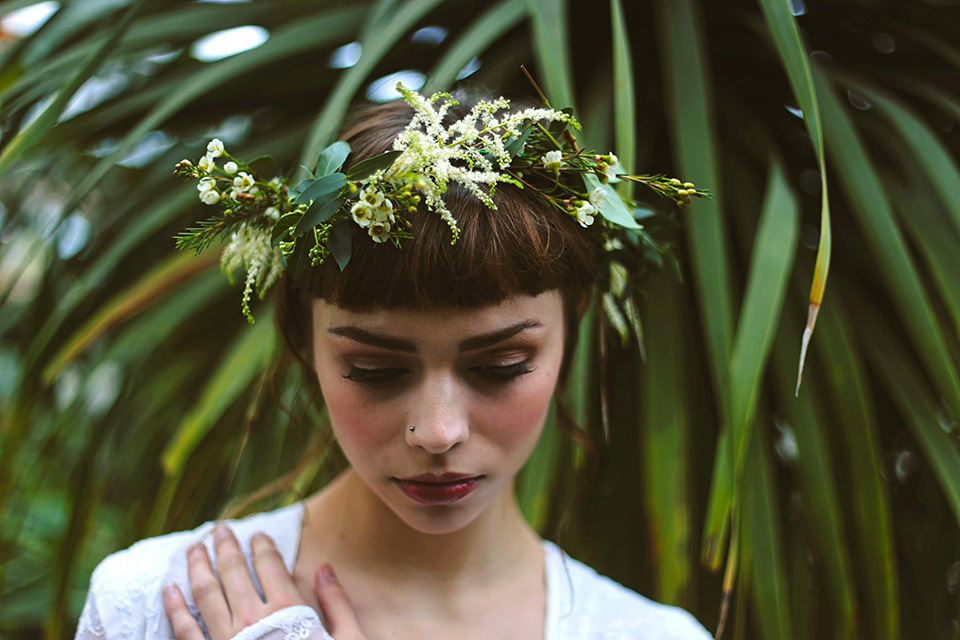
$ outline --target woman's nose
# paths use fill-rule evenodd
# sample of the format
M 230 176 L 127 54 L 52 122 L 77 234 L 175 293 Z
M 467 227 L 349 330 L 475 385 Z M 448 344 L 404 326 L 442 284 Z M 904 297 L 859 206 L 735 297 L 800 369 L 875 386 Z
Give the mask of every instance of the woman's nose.
M 450 379 L 440 380 L 435 379 L 425 381 L 422 391 L 415 400 L 408 417 L 410 421 L 405 433 L 407 442 L 410 446 L 419 447 L 432 454 L 441 454 L 466 441 L 469 436 L 469 423 L 465 403 L 454 382 Z

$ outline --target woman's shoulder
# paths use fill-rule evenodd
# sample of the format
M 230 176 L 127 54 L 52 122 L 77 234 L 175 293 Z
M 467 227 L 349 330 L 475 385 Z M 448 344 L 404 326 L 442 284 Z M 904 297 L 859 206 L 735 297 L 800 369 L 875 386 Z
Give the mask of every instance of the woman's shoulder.
M 136 638 L 173 638 L 163 607 L 162 590 L 165 585 L 174 583 L 180 586 L 188 602 L 192 606 L 185 551 L 196 542 L 205 542 L 213 559 L 215 555 L 212 543 L 213 522 L 207 522 L 192 530 L 173 533 L 142 540 L 105 558 L 93 572 L 86 604 L 78 626 L 78 637 L 105 637 L 111 640 L 124 640 Z M 265 532 L 273 538 L 289 569 L 293 567 L 299 543 L 303 510 L 301 503 L 277 510 L 253 515 L 243 519 L 225 521 L 235 533 L 246 556 L 250 559 L 249 540 L 258 531 Z
M 550 594 L 548 632 L 549 640 L 624 640 L 638 638 L 653 640 L 709 640 L 711 636 L 693 615 L 681 608 L 658 603 L 642 596 L 565 554 L 553 544 L 546 541 L 548 590 Z

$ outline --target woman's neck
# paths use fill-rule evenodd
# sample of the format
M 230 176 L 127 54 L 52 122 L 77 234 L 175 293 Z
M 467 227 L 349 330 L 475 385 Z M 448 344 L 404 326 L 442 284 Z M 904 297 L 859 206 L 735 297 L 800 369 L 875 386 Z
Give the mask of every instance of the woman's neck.
M 491 586 L 540 554 L 539 538 L 521 517 L 511 485 L 469 524 L 453 532 L 440 534 L 424 533 L 408 526 L 376 496 L 356 473 L 348 469 L 326 488 L 308 500 L 300 553 L 323 556 L 320 560 L 391 583 L 416 583 L 424 587 L 443 588 L 465 582 L 474 587 Z

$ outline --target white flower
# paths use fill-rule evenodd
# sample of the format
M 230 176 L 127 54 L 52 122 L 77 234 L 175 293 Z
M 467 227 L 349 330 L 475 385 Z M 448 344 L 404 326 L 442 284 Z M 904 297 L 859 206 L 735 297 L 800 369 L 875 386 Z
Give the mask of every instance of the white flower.
M 384 201 L 384 193 L 378 190 L 364 189 L 360 192 L 360 200 L 364 202 L 372 209 L 377 209 Z
M 601 207 L 606 197 L 606 195 L 602 188 L 597 188 L 590 192 L 588 197 L 591 204 L 597 209 Z
M 373 212 L 369 206 L 365 202 L 359 201 L 352 206 L 351 211 L 351 215 L 357 224 L 362 227 L 366 227 L 370 226 L 373 219 Z
M 221 256 L 221 269 L 233 283 L 234 279 L 233 273 L 238 267 L 246 269 L 246 275 L 242 303 L 243 312 L 250 322 L 254 321 L 249 305 L 251 295 L 255 289 L 260 299 L 276 281 L 284 271 L 283 256 L 279 248 L 272 245 L 270 231 L 257 229 L 244 225 L 232 237 L 230 242 L 225 247 Z
M 211 171 L 215 167 L 215 163 L 213 157 L 206 155 L 201 157 L 197 164 L 198 167 L 202 172 L 207 173 Z
M 264 211 L 264 215 L 274 220 L 278 220 L 280 218 L 280 214 L 279 210 L 275 207 L 271 206 Z
M 242 191 L 248 190 L 254 185 L 254 181 L 251 175 L 245 172 L 241 172 L 234 178 L 233 183 L 235 190 Z
M 559 150 L 553 150 L 546 153 L 542 159 L 546 169 L 558 172 L 563 165 L 562 156 L 562 152 Z
M 596 210 L 593 205 L 588 202 L 584 202 L 578 209 L 576 213 L 577 220 L 582 227 L 586 228 L 593 224 L 594 220 L 594 214 Z
M 208 177 L 200 179 L 197 185 L 197 190 L 201 193 L 217 189 L 217 184 L 215 179 Z
M 227 174 L 234 175 L 238 170 L 238 166 L 234 161 L 229 161 L 224 164 L 224 170 Z
M 199 194 L 199 197 L 202 202 L 207 205 L 214 205 L 219 201 L 221 196 L 219 192 L 215 188 L 210 190 L 204 191 Z
M 369 226 L 368 233 L 373 239 L 375 241 L 379 243 L 385 242 L 389 237 L 390 223 L 386 221 L 376 221 Z
M 377 222 L 389 221 L 391 223 L 395 223 L 395 218 L 393 204 L 390 199 L 385 198 L 378 208 L 373 209 L 373 219 Z
M 224 146 L 221 140 L 214 138 L 208 143 L 207 148 L 207 153 L 211 158 L 215 158 L 221 156 L 225 151 Z
M 604 172 L 608 181 L 618 181 L 616 167 L 619 162 L 617 156 L 611 153 L 606 158 L 606 164 Z

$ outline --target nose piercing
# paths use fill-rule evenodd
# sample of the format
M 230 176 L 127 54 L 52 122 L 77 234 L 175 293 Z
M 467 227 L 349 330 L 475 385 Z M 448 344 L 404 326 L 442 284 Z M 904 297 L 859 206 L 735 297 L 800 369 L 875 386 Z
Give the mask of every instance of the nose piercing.
M 412 425 L 408 427 L 408 430 L 411 432 L 415 431 L 415 426 Z

